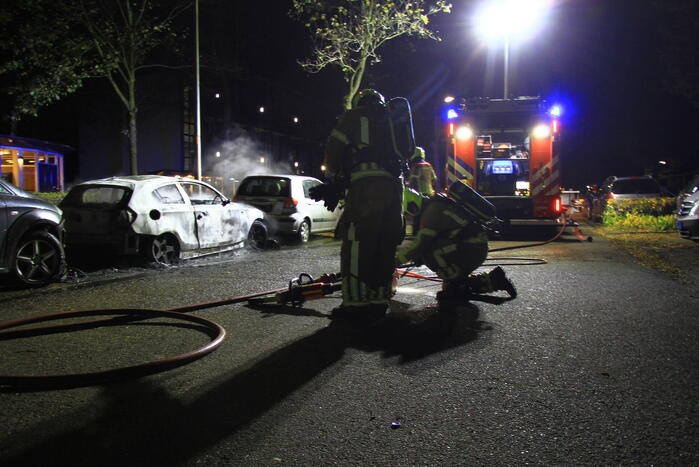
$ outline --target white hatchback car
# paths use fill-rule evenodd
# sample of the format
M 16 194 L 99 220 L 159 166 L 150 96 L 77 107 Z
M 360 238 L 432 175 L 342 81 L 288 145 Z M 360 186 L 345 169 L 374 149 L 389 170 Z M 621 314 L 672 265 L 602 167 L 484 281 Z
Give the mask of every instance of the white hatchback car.
M 231 201 L 210 185 L 193 179 L 152 175 L 114 177 L 86 182 L 73 186 L 59 206 L 64 211 L 66 232 L 65 239 L 67 247 L 101 247 L 117 254 L 143 254 L 150 260 L 163 264 L 171 264 L 179 260 L 227 250 L 247 244 L 259 248 L 265 247 L 268 235 L 263 212 L 251 206 Z
M 328 211 L 322 201 L 316 201 L 310 197 L 309 190 L 323 182 L 313 177 L 297 175 L 251 175 L 243 179 L 236 194 L 235 199 L 257 207 L 266 213 L 266 218 L 273 231 L 284 234 L 296 234 L 302 242 L 308 241 L 311 233 L 330 232 L 334 231 L 341 213 L 341 208 L 337 208 L 332 212 Z

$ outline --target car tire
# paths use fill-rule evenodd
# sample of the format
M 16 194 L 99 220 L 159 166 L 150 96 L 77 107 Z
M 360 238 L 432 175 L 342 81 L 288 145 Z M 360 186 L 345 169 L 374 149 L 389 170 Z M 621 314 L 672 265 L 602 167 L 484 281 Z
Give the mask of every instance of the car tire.
M 61 243 L 56 237 L 47 231 L 39 230 L 27 234 L 20 240 L 14 253 L 12 264 L 12 271 L 15 278 L 21 284 L 32 287 L 40 287 L 60 279 L 66 269 L 65 252 Z
M 178 241 L 174 236 L 168 234 L 164 234 L 153 238 L 149 241 L 146 251 L 148 260 L 160 265 L 170 266 L 179 262 L 180 254 L 180 249 Z
M 298 239 L 303 243 L 308 242 L 311 232 L 310 222 L 306 218 L 299 227 L 297 231 Z
M 255 220 L 251 225 L 246 242 L 246 246 L 252 249 L 259 250 L 264 249 L 268 239 L 268 231 L 267 227 L 263 222 L 259 220 Z

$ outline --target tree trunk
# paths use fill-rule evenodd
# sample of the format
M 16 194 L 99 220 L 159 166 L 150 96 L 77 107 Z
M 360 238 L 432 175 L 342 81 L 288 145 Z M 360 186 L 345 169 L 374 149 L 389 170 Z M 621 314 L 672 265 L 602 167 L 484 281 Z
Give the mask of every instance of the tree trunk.
M 132 175 L 138 175 L 137 139 L 137 113 L 136 80 L 135 69 L 134 67 L 130 67 L 128 75 L 129 76 L 128 85 L 128 103 L 127 107 L 129 115 L 129 143 L 130 165 Z
M 137 131 L 136 122 L 137 124 L 136 115 L 137 111 L 134 107 L 134 109 L 129 110 L 129 145 L 130 163 L 131 175 L 138 175 L 137 140 Z

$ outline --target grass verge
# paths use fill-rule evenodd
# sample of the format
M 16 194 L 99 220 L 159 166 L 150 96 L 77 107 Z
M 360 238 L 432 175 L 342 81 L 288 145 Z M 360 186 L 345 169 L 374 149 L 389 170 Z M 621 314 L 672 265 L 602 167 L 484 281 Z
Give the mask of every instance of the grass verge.
M 636 231 L 627 233 L 620 232 L 617 227 L 597 226 L 592 227 L 593 234 L 607 239 L 617 247 L 627 252 L 640 263 L 655 270 L 671 275 L 674 279 L 682 279 L 685 270 L 674 259 L 681 255 L 694 254 L 698 251 L 695 243 L 682 239 L 675 231 L 659 232 L 640 232 Z

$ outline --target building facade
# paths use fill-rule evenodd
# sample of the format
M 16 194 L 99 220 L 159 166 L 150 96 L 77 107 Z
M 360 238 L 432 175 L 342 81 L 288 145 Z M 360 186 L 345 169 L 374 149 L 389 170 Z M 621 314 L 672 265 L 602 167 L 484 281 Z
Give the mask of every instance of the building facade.
M 18 187 L 31 192 L 53 192 L 65 190 L 64 157 L 73 152 L 73 148 L 64 145 L 22 137 L 0 135 L 1 177 Z

